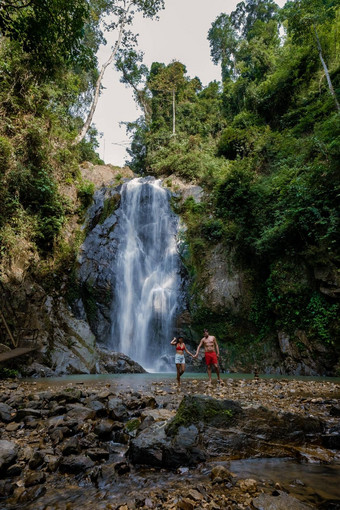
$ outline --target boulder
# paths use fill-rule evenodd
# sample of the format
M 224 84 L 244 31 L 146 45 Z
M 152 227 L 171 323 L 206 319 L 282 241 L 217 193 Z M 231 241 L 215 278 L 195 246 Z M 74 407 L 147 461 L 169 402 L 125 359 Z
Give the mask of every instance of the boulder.
M 100 358 L 99 363 L 99 367 L 100 373 L 146 373 L 145 369 L 126 355 L 122 353 L 107 350 L 102 347 L 99 351 Z
M 13 418 L 12 417 L 12 413 L 15 414 L 15 413 L 12 407 L 4 403 L 0 403 L 0 421 L 7 423 L 11 422 Z
M 4 473 L 7 467 L 14 463 L 17 457 L 18 453 L 18 449 L 17 445 L 13 442 L 5 440 L 0 440 L 0 474 Z
M 218 400 L 208 396 L 202 395 L 189 395 L 184 397 L 175 416 L 166 427 L 167 434 L 172 435 L 176 434 L 180 426 L 187 426 L 194 424 L 209 425 L 215 427 L 221 426 L 226 428 L 234 423 L 236 418 L 243 413 L 241 406 L 236 402 L 228 400 Z

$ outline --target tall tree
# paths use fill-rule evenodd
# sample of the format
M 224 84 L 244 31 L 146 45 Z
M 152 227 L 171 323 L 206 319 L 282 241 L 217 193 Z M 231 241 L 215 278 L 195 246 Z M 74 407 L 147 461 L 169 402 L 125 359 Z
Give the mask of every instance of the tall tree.
M 105 71 L 113 62 L 117 58 L 118 52 L 121 47 L 125 50 L 133 48 L 136 44 L 136 36 L 128 29 L 133 23 L 136 14 L 140 13 L 147 18 L 152 18 L 156 16 L 160 9 L 164 8 L 164 0 L 114 0 L 109 7 L 108 14 L 113 21 L 107 25 L 108 30 L 114 30 L 117 34 L 116 40 L 111 52 L 110 56 L 106 62 L 102 65 L 95 88 L 92 103 L 88 115 L 82 129 L 76 138 L 73 144 L 78 144 L 85 136 L 92 122 L 100 94 L 101 86 Z
M 187 81 L 185 77 L 186 68 L 183 64 L 175 60 L 166 67 L 161 68 L 159 72 L 151 77 L 148 84 L 151 91 L 159 92 L 165 96 L 171 93 L 172 107 L 172 134 L 176 135 L 176 94 Z
M 255 23 L 259 21 L 267 23 L 277 15 L 279 9 L 277 4 L 272 0 L 246 0 L 238 3 L 235 10 L 231 13 L 230 18 L 233 25 L 240 33 L 243 37 L 248 39 L 252 37 L 251 33 Z
M 235 55 L 238 44 L 238 37 L 229 15 L 221 13 L 213 23 L 208 33 L 208 38 L 210 45 L 211 55 L 213 62 L 217 65 L 220 61 L 222 70 L 222 81 L 235 76 Z
M 330 94 L 332 95 L 337 111 L 340 111 L 340 105 L 333 86 L 329 70 L 326 61 L 323 48 L 321 43 L 320 32 L 327 24 L 335 18 L 336 10 L 336 4 L 331 0 L 297 0 L 294 2 L 288 2 L 283 10 L 288 20 L 288 32 L 292 35 L 294 40 L 298 43 L 309 43 L 313 41 L 317 48 L 320 61 L 325 74 Z
M 149 76 L 149 70 L 143 63 L 143 53 L 138 52 L 133 48 L 126 51 L 120 51 L 116 61 L 116 69 L 121 72 L 121 82 L 132 87 L 135 99 L 137 103 L 143 110 L 145 121 L 148 125 L 151 120 L 151 102 L 148 91 L 147 80 Z

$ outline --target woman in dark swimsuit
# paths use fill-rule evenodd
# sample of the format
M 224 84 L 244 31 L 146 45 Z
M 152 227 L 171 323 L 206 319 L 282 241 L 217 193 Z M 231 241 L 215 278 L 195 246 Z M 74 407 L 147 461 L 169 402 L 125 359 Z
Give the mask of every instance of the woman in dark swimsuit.
M 185 369 L 185 361 L 184 352 L 186 352 L 193 357 L 193 354 L 188 351 L 184 343 L 183 338 L 181 336 L 177 338 L 175 336 L 171 342 L 171 345 L 176 345 L 176 350 L 175 361 L 177 372 L 177 379 L 178 387 L 180 387 L 180 378 L 183 373 L 184 373 Z

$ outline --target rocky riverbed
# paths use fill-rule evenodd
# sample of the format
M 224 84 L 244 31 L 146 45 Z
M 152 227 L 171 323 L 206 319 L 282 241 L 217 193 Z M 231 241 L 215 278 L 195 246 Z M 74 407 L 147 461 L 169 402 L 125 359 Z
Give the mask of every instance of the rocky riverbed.
M 218 386 L 215 380 L 211 388 L 204 379 L 184 379 L 179 391 L 171 377 L 160 380 L 131 376 L 104 380 L 16 381 L 0 381 L 0 509 L 116 509 L 123 510 L 159 508 L 172 509 L 290 509 L 321 508 L 329 510 L 340 508 L 340 494 L 317 490 L 298 479 L 286 482 L 278 475 L 261 472 L 261 459 L 292 459 L 302 470 L 309 465 L 332 467 L 335 479 L 340 472 L 340 383 L 328 382 L 264 379 L 224 379 L 224 386 Z M 233 471 L 233 465 L 243 459 L 257 459 L 259 472 L 251 477 Z

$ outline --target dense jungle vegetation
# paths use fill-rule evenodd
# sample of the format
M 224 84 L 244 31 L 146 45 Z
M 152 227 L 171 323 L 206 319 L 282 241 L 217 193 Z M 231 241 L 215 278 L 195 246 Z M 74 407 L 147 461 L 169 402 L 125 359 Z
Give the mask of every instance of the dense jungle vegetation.
M 339 348 L 339 206 L 340 58 L 338 48 L 340 16 L 338 2 L 334 0 L 294 0 L 280 8 L 271 0 L 247 0 L 239 3 L 231 14 L 221 14 L 212 24 L 208 36 L 213 62 L 221 67 L 221 83 L 213 82 L 203 88 L 198 76 L 190 79 L 182 62 L 154 63 L 148 70 L 135 48 L 135 40 L 127 30 L 115 62 L 124 83 L 130 85 L 144 116 L 127 126 L 132 138 L 129 163 L 134 172 L 164 177 L 170 187 L 172 175 L 200 184 L 207 194 L 200 204 L 189 198 L 184 204 L 174 203 L 175 208 L 185 219 L 190 249 L 185 261 L 193 277 L 192 311 L 196 324 L 212 327 L 219 338 L 259 342 L 279 330 L 294 335 L 297 330 L 305 331 L 309 340 L 321 341 L 330 349 Z M 58 263 L 63 271 L 65 258 L 72 260 L 78 243 L 64 240 L 68 223 L 90 203 L 94 187 L 81 179 L 78 164 L 84 160 L 98 162 L 96 132 L 93 128 L 80 143 L 74 143 L 91 103 L 99 74 L 96 53 L 104 38 L 100 23 L 104 15 L 114 12 L 121 16 L 123 0 L 1 0 L 0 10 L 0 277 L 25 251 L 30 273 L 56 272 Z M 237 315 L 228 310 L 222 316 L 213 313 L 199 300 L 208 249 L 221 244 L 251 283 L 251 306 Z M 151 18 L 162 6 L 162 0 L 129 0 L 136 8 Z M 72 186 L 77 188 L 77 202 L 65 190 Z
M 162 0 L 0 0 L 0 278 L 10 274 L 14 266 L 40 276 L 55 272 L 60 264 L 62 272 L 66 261 L 71 264 L 77 248 L 77 238 L 74 234 L 74 218 L 82 213 L 91 201 L 94 188 L 89 182 L 84 182 L 79 171 L 79 163 L 86 161 L 98 163 L 96 131 L 92 126 L 86 130 L 86 137 L 78 139 L 95 96 L 101 87 L 101 74 L 98 69 L 97 52 L 100 45 L 105 43 L 105 31 L 117 31 L 122 37 L 120 52 L 133 48 L 138 41 L 129 29 L 137 12 L 151 19 L 163 5 Z
M 201 185 L 207 193 L 205 201 L 198 203 L 190 199 L 176 209 L 186 220 L 190 252 L 186 261 L 194 277 L 195 302 L 193 309 L 196 323 L 209 325 L 220 339 L 252 338 L 254 342 L 261 341 L 271 332 L 284 331 L 293 336 L 297 330 L 306 331 L 308 339 L 339 347 L 339 303 L 335 288 L 339 288 L 339 196 L 340 116 L 338 99 L 340 88 L 338 39 L 340 16 L 339 5 L 331 0 L 300 0 L 289 2 L 281 9 L 271 0 L 249 0 L 240 3 L 230 15 L 222 13 L 212 24 L 208 36 L 213 61 L 221 66 L 222 84 L 214 82 L 203 88 L 199 78 L 187 77 L 185 65 L 175 61 L 167 65 L 155 62 L 149 69 L 141 65 L 139 55 L 133 54 L 121 65 L 125 82 L 130 83 L 145 114 L 129 127 L 133 134 L 130 166 L 136 171 L 162 176 L 176 175 Z M 200 300 L 200 282 L 204 281 L 205 261 L 211 246 L 221 243 L 230 254 L 232 246 L 236 264 L 246 272 L 252 287 L 251 307 L 238 315 L 228 312 L 223 316 L 211 313 Z M 326 271 L 329 287 L 320 277 L 318 271 Z M 303 349 L 304 345 L 296 338 L 297 346 Z

